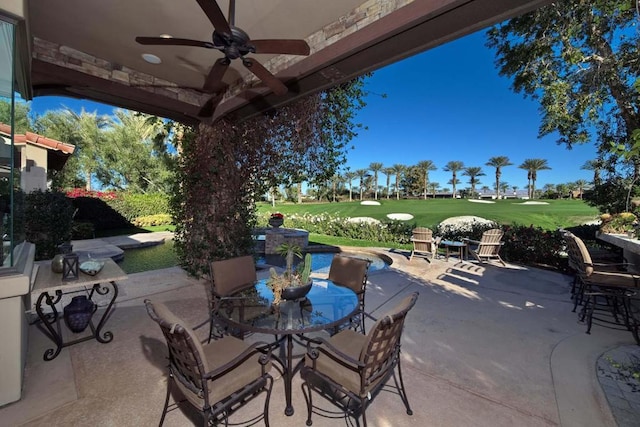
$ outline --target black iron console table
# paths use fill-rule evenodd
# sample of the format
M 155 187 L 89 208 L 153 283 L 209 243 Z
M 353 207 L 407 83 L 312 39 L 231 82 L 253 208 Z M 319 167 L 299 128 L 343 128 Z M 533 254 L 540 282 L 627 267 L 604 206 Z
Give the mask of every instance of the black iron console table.
M 113 260 L 107 259 L 103 268 L 96 276 L 90 276 L 81 272 L 77 280 L 63 281 L 61 275 L 52 272 L 49 263 L 44 263 L 40 265 L 31 294 L 34 309 L 43 326 L 42 331 L 55 343 L 55 348 L 50 348 L 45 351 L 43 358 L 46 362 L 52 360 L 58 356 L 62 348 L 92 339 L 102 343 L 112 342 L 113 334 L 109 331 L 102 331 L 111 312 L 118 293 L 117 281 L 126 280 L 127 276 Z M 62 318 L 62 312 L 57 306 L 63 300 L 63 296 L 77 293 L 82 293 L 99 306 L 108 303 L 96 326 L 92 318 L 89 322 L 90 333 L 84 332 L 76 334 L 81 336 L 65 342 L 61 328 Z M 48 307 L 46 313 L 44 307 Z

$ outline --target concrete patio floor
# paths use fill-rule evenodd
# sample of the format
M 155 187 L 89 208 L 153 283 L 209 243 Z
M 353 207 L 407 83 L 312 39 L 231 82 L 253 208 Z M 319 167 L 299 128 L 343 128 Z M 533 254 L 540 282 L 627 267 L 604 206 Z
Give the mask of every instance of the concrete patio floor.
M 589 336 L 572 309 L 570 298 L 570 278 L 554 272 L 511 265 L 505 268 L 489 264 L 481 265 L 452 258 L 429 263 L 421 258 L 409 263 L 405 253 L 383 251 L 394 260 L 391 268 L 370 274 L 367 290 L 367 311 L 378 317 L 403 296 L 416 290 L 420 293 L 417 303 L 408 316 L 403 339 L 403 373 L 414 415 L 408 417 L 398 396 L 382 392 L 367 411 L 370 425 L 382 427 L 400 426 L 616 426 L 615 421 L 596 375 L 596 363 L 600 355 L 613 348 L 634 343 L 631 333 L 596 327 Z M 166 345 L 158 327 L 146 314 L 142 300 L 163 301 L 190 325 L 201 324 L 207 317 L 206 282 L 189 278 L 179 267 L 129 275 L 129 279 L 121 284 L 116 307 L 105 329 L 114 333 L 114 340 L 108 344 L 89 341 L 65 348 L 54 361 L 44 362 L 41 355 L 52 344 L 35 325 L 30 326 L 28 358 L 22 400 L 0 408 L 0 426 L 153 426 L 159 422 L 166 386 Z M 295 415 L 285 417 L 283 383 L 273 370 L 276 379 L 270 407 L 271 426 L 302 426 L 307 418 L 298 375 L 293 383 Z M 200 422 L 198 416 L 185 409 L 168 413 L 165 426 L 182 426 Z M 261 401 L 254 401 L 236 415 L 236 420 L 260 410 Z M 313 426 L 344 425 L 344 421 L 325 419 L 315 416 Z M 197 331 L 203 339 L 208 331 L 205 326 Z

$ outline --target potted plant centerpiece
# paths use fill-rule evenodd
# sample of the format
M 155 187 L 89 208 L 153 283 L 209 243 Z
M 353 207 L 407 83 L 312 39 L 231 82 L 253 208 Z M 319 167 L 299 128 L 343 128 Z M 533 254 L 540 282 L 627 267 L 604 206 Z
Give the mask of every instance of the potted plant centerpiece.
M 302 259 L 302 251 L 299 245 L 284 243 L 276 247 L 276 252 L 285 258 L 285 271 L 280 276 L 273 267 L 270 270 L 270 276 L 267 281 L 267 285 L 272 291 L 274 295 L 273 304 L 277 307 L 282 299 L 289 300 L 299 299 L 305 296 L 311 288 L 312 282 L 310 278 L 311 266 L 311 256 L 308 252 L 302 261 L 293 269 L 294 257 Z

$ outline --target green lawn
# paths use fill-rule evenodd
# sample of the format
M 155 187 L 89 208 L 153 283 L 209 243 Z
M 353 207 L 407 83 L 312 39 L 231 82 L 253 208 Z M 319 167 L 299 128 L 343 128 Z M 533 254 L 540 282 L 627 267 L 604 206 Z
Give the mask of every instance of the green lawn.
M 597 218 L 598 210 L 589 206 L 581 200 L 544 200 L 549 205 L 521 205 L 525 200 L 500 200 L 495 203 L 474 203 L 464 199 L 393 200 L 382 199 L 379 206 L 360 205 L 360 201 L 331 203 L 277 204 L 275 208 L 265 203 L 259 204 L 258 212 L 281 212 L 286 215 L 295 213 L 300 214 L 304 213 L 315 214 L 327 213 L 343 217 L 356 217 L 363 216 L 384 220 L 389 213 L 411 213 L 414 217 L 414 222 L 422 226 L 432 227 L 448 217 L 467 215 L 474 215 L 505 224 L 535 225 L 549 230 L 582 224 Z

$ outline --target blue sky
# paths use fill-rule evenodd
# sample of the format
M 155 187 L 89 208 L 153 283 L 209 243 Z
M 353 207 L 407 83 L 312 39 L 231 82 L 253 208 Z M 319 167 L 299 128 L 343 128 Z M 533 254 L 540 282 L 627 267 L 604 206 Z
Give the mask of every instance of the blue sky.
M 486 185 L 492 188 L 494 169 L 483 165 L 493 156 L 508 156 L 514 165 L 503 169 L 502 180 L 521 189 L 526 187 L 526 171 L 517 167 L 526 158 L 545 158 L 552 169 L 538 172 L 537 185 L 565 183 L 580 179 L 591 180 L 592 173 L 579 168 L 588 160 L 595 158 L 596 150 L 593 144 L 578 146 L 568 151 L 564 145 L 557 145 L 555 134 L 539 140 L 537 136 L 540 119 L 537 103 L 511 91 L 509 79 L 498 76 L 494 63 L 494 53 L 484 45 L 485 37 L 482 31 L 377 70 L 365 86 L 371 93 L 367 98 L 367 107 L 359 113 L 357 121 L 367 126 L 351 143 L 354 148 L 348 152 L 347 165 L 351 170 L 367 169 L 371 162 L 381 162 L 386 167 L 395 164 L 414 165 L 423 160 L 431 160 L 439 169 L 430 173 L 430 180 L 440 183 L 441 187 L 451 187 L 445 183 L 451 179 L 451 173 L 441 170 L 448 161 L 457 160 L 464 162 L 465 166 L 481 166 L 486 175 L 480 177 L 480 187 Z M 79 112 L 82 107 L 91 112 L 96 111 L 100 114 L 112 114 L 113 107 L 86 101 L 56 97 L 37 97 L 31 103 L 32 111 L 40 114 L 49 109 L 57 109 L 67 106 Z M 458 189 L 467 187 L 467 177 L 462 176 Z M 381 175 L 378 183 L 384 185 L 385 177 Z
M 486 176 L 480 176 L 481 184 L 491 187 L 495 179 L 495 169 L 484 165 L 489 158 L 495 156 L 507 156 L 514 165 L 503 169 L 502 180 L 521 189 L 527 188 L 527 172 L 517 167 L 527 158 L 545 158 L 552 169 L 539 172 L 536 186 L 571 182 L 581 178 L 591 182 L 592 172 L 579 169 L 588 160 L 596 158 L 596 149 L 593 144 L 577 146 L 570 150 L 556 144 L 557 134 L 538 139 L 540 116 L 536 102 L 510 90 L 510 80 L 499 76 L 494 64 L 494 52 L 484 46 L 485 37 L 482 31 L 377 70 L 365 87 L 374 94 L 386 93 L 387 99 L 372 94 L 367 98 L 368 106 L 359 114 L 358 121 L 369 127 L 351 142 L 354 148 L 349 154 L 347 164 L 352 170 L 368 168 L 370 162 L 380 162 L 387 166 L 395 164 L 414 165 L 423 160 L 432 160 L 439 169 L 430 173 L 430 180 L 450 188 L 446 183 L 451 179 L 451 173 L 441 170 L 446 163 L 453 160 L 463 161 L 466 166 L 481 166 Z M 468 177 L 459 177 L 462 182 L 457 188 L 467 187 Z

